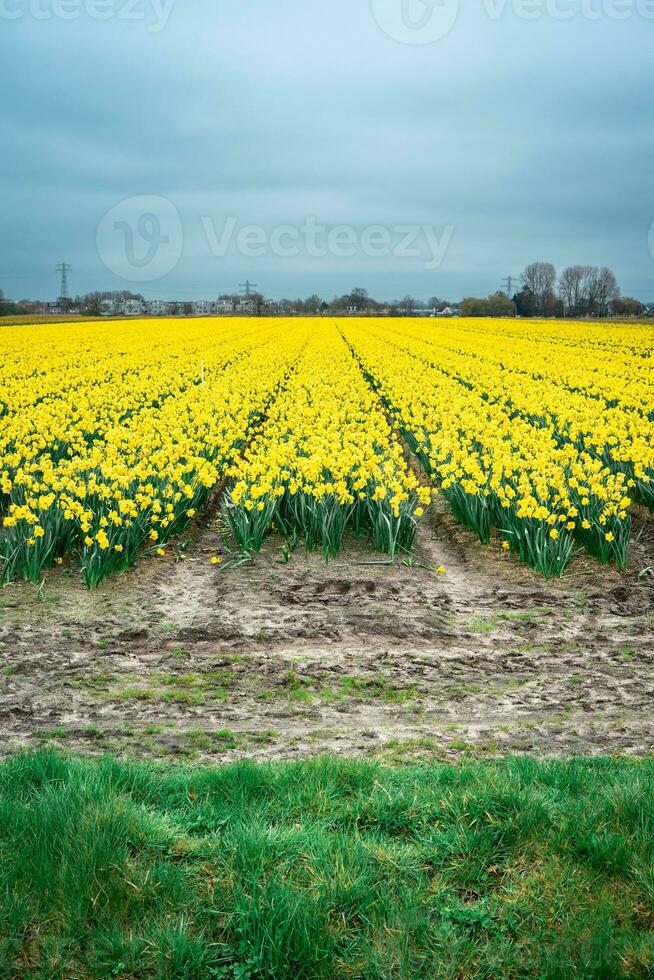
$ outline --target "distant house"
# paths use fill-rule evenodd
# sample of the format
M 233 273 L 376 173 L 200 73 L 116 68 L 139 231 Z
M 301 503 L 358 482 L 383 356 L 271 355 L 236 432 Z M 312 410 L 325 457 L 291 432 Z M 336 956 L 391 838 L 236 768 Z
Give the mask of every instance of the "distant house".
M 234 309 L 234 305 L 231 299 L 224 298 L 216 301 L 215 308 L 217 313 L 222 314 L 232 313 Z
M 170 304 L 161 300 L 152 300 L 147 305 L 149 314 L 153 316 L 164 316 L 170 312 Z
M 456 315 L 454 311 L 451 307 L 447 306 L 443 310 L 437 311 L 435 315 L 438 317 L 451 317 Z
M 124 316 L 142 316 L 146 311 L 145 305 L 141 300 L 135 299 L 128 299 L 121 302 L 119 310 L 120 314 Z
M 192 302 L 192 307 L 194 315 L 209 316 L 216 312 L 216 304 L 210 301 L 204 300 L 200 300 Z

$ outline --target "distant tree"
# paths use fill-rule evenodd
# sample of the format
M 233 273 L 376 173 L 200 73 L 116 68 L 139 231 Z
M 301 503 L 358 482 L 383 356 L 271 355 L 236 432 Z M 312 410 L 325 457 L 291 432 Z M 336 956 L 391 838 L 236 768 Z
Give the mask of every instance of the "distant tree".
M 611 304 L 620 297 L 620 289 L 613 271 L 609 268 L 603 265 L 597 272 L 595 280 L 595 296 L 596 312 L 599 317 L 607 317 Z
M 334 297 L 330 304 L 326 304 L 318 297 L 311 297 L 306 302 L 317 300 L 317 308 L 324 310 L 328 309 L 334 312 L 344 312 L 351 309 L 358 313 L 363 313 L 368 310 L 378 308 L 377 302 L 369 296 L 368 291 L 361 287 L 357 287 L 349 293 L 342 296 Z
M 495 317 L 516 316 L 516 307 L 514 302 L 502 291 L 498 291 L 489 296 L 487 301 L 489 310 L 489 315 Z
M 645 315 L 647 311 L 647 306 L 636 299 L 631 297 L 617 297 L 611 302 L 610 307 L 611 315 L 621 317 L 637 317 Z
M 563 270 L 559 284 L 559 293 L 567 314 L 574 316 L 607 316 L 613 302 L 620 297 L 620 289 L 613 271 L 606 266 L 600 267 L 585 265 L 575 265 Z
M 249 297 L 253 305 L 254 315 L 259 316 L 263 315 L 265 307 L 265 300 L 263 295 L 258 292 L 252 292 Z
M 582 308 L 585 315 L 591 316 L 596 314 L 598 302 L 599 282 L 599 269 L 594 266 L 583 266 L 584 274 L 582 284 Z
M 4 294 L 2 290 L 0 290 L 0 316 L 21 315 L 25 314 L 28 310 L 23 305 L 9 301 L 4 299 Z
M 411 316 L 413 310 L 417 308 L 417 302 L 411 295 L 407 295 L 399 302 L 399 310 L 402 316 Z
M 99 316 L 101 312 L 102 301 L 102 294 L 98 292 L 93 292 L 78 298 L 78 306 L 82 314 L 86 316 Z
M 564 305 L 565 313 L 572 316 L 579 315 L 583 312 L 583 307 L 585 299 L 584 284 L 588 268 L 582 265 L 574 265 L 566 268 L 561 274 L 559 282 L 559 294 Z
M 513 300 L 516 307 L 517 315 L 521 317 L 531 317 L 537 315 L 537 300 L 533 293 L 528 288 L 524 288 L 514 295 Z
M 368 308 L 369 302 L 369 298 L 368 291 L 364 288 L 358 287 L 353 289 L 350 295 L 350 305 L 359 312 L 363 312 Z
M 304 303 L 304 310 L 307 315 L 316 315 L 320 310 L 323 305 L 323 301 L 321 297 L 316 294 L 313 294 L 306 299 Z
M 548 262 L 537 261 L 527 266 L 522 275 L 523 287 L 530 291 L 535 298 L 537 313 L 543 316 L 547 315 L 551 312 L 555 302 L 556 271 L 554 265 Z
M 464 317 L 473 317 L 488 316 L 488 305 L 485 299 L 477 297 L 465 297 L 460 304 L 461 315 Z
M 464 298 L 461 304 L 461 315 L 465 317 L 493 317 L 516 316 L 516 304 L 511 300 L 502 292 L 497 292 L 486 298 L 470 297 Z
M 334 312 L 342 312 L 348 309 L 350 305 L 350 294 L 346 294 L 339 297 L 334 297 L 329 305 L 329 309 Z

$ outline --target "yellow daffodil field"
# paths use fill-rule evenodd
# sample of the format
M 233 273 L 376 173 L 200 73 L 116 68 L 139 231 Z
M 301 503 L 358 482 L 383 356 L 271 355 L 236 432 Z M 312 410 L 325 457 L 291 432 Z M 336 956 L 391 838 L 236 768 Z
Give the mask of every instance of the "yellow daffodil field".
M 114 321 L 4 327 L 0 331 L 0 563 L 1 580 L 39 580 L 45 570 L 63 562 L 77 562 L 89 587 L 132 564 L 140 553 L 159 554 L 217 496 L 234 543 L 242 553 L 255 554 L 272 533 L 336 556 L 348 534 L 391 556 L 411 551 L 417 525 L 440 493 L 457 519 L 488 545 L 504 548 L 547 577 L 559 576 L 581 548 L 600 561 L 627 566 L 633 506 L 654 510 L 654 330 L 640 325 L 543 321 L 396 319 L 217 319 Z

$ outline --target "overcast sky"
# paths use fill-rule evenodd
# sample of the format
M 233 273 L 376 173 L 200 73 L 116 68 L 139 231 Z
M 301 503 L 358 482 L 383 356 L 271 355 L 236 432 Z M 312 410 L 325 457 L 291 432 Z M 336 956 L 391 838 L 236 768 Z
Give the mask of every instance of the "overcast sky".
M 654 300 L 654 204 L 654 0 L 492 0 L 441 0 L 260 0 L 79 0 L 0 0 L 0 65 L 2 132 L 0 159 L 0 286 L 10 298 L 58 296 L 57 262 L 71 262 L 71 292 L 128 287 L 151 298 L 212 298 L 249 278 L 269 296 L 334 295 L 362 285 L 379 298 L 486 295 L 534 259 L 611 265 L 625 293 Z

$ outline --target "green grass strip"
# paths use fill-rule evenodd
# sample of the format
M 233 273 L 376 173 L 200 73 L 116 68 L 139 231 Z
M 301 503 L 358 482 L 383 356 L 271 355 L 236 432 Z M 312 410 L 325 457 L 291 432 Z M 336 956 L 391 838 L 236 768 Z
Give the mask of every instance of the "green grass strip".
M 5 978 L 282 978 L 343 977 L 371 978 L 651 977 L 654 973 L 654 763 L 606 759 L 539 762 L 524 758 L 450 765 L 440 763 L 390 768 L 370 762 L 327 758 L 301 763 L 187 768 L 69 758 L 46 752 L 0 763 L 0 977 Z

